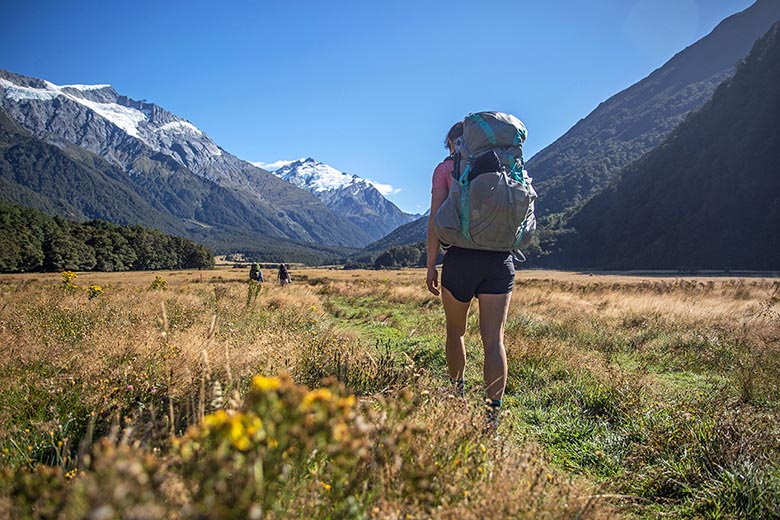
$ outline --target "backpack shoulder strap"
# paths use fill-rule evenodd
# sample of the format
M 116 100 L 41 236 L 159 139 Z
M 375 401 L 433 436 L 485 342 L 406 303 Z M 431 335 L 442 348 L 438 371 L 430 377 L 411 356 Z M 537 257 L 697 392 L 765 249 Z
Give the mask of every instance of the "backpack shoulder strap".
M 451 155 L 446 158 L 445 161 L 453 161 L 452 177 L 457 180 L 459 177 L 460 157 L 460 153 L 456 151 Z

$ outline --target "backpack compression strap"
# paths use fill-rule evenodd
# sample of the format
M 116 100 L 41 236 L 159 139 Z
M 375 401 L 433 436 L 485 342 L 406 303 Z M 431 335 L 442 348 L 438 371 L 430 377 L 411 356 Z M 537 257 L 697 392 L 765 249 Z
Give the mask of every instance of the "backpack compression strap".
M 473 158 L 473 155 L 469 155 L 466 166 L 458 181 L 460 185 L 460 217 L 461 233 L 468 241 L 472 241 L 470 233 L 470 211 L 469 207 L 470 203 L 470 199 L 469 186 L 470 182 L 468 177 L 470 172 Z M 459 153 L 456 161 L 456 165 L 459 165 L 460 157 Z
M 497 143 L 497 139 L 493 130 L 487 122 L 482 118 L 481 114 L 477 113 L 469 116 L 468 117 L 474 120 L 481 128 L 485 134 L 488 140 L 494 147 Z

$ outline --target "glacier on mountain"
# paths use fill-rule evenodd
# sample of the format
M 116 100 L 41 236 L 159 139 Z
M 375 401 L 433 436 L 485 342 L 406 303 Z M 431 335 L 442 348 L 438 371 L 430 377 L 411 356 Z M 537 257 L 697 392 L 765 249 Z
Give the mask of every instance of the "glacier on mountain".
M 66 85 L 57 85 L 48 81 L 43 81 L 44 88 L 20 85 L 1 77 L 0 84 L 8 98 L 18 102 L 26 100 L 39 101 L 49 101 L 61 96 L 87 107 L 128 134 L 158 151 L 169 146 L 173 137 L 190 136 L 203 142 L 197 148 L 211 156 L 220 156 L 223 152 L 214 142 L 192 123 L 178 118 L 160 125 L 153 121 L 151 111 L 144 108 L 139 109 L 120 103 L 95 101 L 92 93 L 102 90 L 110 90 L 103 96 L 98 96 L 98 99 L 118 99 L 119 95 L 107 84 L 85 85 L 80 84 Z M 93 99 L 85 97 L 90 95 Z
M 273 172 L 278 176 L 298 186 L 315 193 L 341 189 L 353 185 L 359 185 L 364 183 L 372 186 L 384 196 L 401 191 L 388 184 L 380 183 L 342 172 L 328 165 L 310 158 L 304 158 L 293 161 L 286 161 L 282 160 L 271 163 L 252 163 L 258 166 Z

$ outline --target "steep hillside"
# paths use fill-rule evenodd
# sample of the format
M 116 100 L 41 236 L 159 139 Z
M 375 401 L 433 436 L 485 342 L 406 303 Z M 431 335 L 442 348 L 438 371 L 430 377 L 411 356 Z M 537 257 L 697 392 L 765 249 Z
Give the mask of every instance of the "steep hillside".
M 384 237 L 366 246 L 364 249 L 372 252 L 383 251 L 395 246 L 410 244 L 426 240 L 428 216 L 426 215 L 399 227 Z
M 626 170 L 620 182 L 592 199 L 568 222 L 575 232 L 559 242 L 559 250 L 551 257 L 552 265 L 617 269 L 780 269 L 780 113 L 780 24 L 776 24 L 756 45 L 734 77 L 719 88 L 710 103 L 691 116 L 662 144 Z
M 602 103 L 555 142 L 532 157 L 527 164 L 540 198 L 536 211 L 542 216 L 563 211 L 586 200 L 613 181 L 623 168 L 656 146 L 693 110 L 700 107 L 709 100 L 718 84 L 733 75 L 736 63 L 748 53 L 757 39 L 765 33 L 774 22 L 780 19 L 780 0 L 758 0 L 753 6 L 724 20 L 708 35 L 676 55 L 664 65 L 646 78 Z
M 143 222 L 152 227 L 170 233 L 184 233 L 187 227 L 184 222 L 164 209 L 160 210 L 137 193 L 125 172 L 98 157 L 73 147 L 64 150 L 34 138 L 0 108 L 0 196 L 9 201 L 77 221 L 100 219 L 121 224 L 133 224 Z

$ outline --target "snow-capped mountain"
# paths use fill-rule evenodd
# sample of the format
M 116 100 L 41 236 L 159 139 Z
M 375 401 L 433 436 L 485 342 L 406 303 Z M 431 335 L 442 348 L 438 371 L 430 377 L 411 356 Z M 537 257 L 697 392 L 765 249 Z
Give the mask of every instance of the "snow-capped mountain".
M 130 174 L 138 183 L 155 185 L 159 198 L 156 204 L 166 206 L 180 216 L 194 221 L 205 228 L 220 224 L 249 228 L 258 234 L 321 244 L 361 246 L 374 239 L 346 218 L 330 210 L 317 198 L 270 173 L 232 155 L 220 147 L 206 134 L 188 121 L 154 104 L 120 95 L 109 85 L 56 85 L 47 81 L 16 74 L 0 69 L 0 108 L 38 139 L 63 148 L 74 145 L 96 154 Z M 236 207 L 246 207 L 246 222 L 235 217 Z M 184 197 L 182 192 L 198 192 L 198 201 Z M 221 222 L 229 212 L 235 216 L 228 222 Z M 199 180 L 184 180 L 194 174 Z
M 48 140 L 79 145 L 98 153 L 120 164 L 126 162 L 128 157 L 121 146 L 115 146 L 130 137 L 155 152 L 164 152 L 194 171 L 205 168 L 212 158 L 222 156 L 223 152 L 216 143 L 193 124 L 153 104 L 134 100 L 120 95 L 109 85 L 56 85 L 50 82 L 6 73 L 0 75 L 0 87 L 4 93 L 2 106 L 5 110 L 35 134 L 46 136 Z M 54 116 L 47 119 L 43 115 Z
M 350 175 L 311 158 L 306 158 L 284 164 L 281 168 L 275 171 L 276 175 L 298 186 L 315 193 L 319 193 L 327 191 L 340 189 L 354 184 L 357 188 L 370 184 L 356 175 Z
M 344 216 L 367 232 L 375 241 L 416 217 L 405 213 L 383 196 L 373 183 L 356 175 L 350 175 L 311 158 L 306 158 L 295 161 L 280 161 L 273 164 L 282 166 L 273 173 L 281 178 L 312 193 L 319 198 L 331 209 Z

